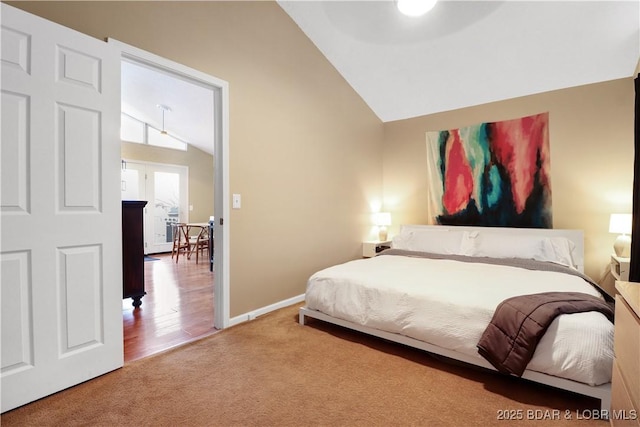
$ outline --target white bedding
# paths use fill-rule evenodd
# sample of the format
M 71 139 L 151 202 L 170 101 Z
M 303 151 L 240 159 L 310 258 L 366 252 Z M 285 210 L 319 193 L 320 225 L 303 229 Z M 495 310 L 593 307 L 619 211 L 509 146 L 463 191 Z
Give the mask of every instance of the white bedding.
M 499 303 L 505 299 L 516 295 L 555 291 L 583 292 L 592 295 L 601 296 L 597 290 L 580 277 L 554 272 L 528 270 L 516 267 L 391 255 L 383 255 L 372 258 L 352 261 L 322 270 L 312 275 L 307 284 L 306 301 L 307 307 L 337 318 L 384 331 L 400 334 L 485 360 L 477 353 L 476 345 Z M 527 369 L 592 385 L 608 383 L 611 379 L 613 356 L 613 324 L 601 313 L 587 312 L 560 316 L 555 319 L 542 339 Z

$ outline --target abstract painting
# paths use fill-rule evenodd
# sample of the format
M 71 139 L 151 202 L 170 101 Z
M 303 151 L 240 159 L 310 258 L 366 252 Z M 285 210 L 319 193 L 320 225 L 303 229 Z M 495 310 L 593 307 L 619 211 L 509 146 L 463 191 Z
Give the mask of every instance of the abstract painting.
M 549 143 L 548 128 L 548 112 L 512 120 L 483 123 L 462 128 L 427 133 L 427 166 L 429 178 L 429 214 L 435 223 L 445 225 L 497 226 L 508 227 L 552 228 Z

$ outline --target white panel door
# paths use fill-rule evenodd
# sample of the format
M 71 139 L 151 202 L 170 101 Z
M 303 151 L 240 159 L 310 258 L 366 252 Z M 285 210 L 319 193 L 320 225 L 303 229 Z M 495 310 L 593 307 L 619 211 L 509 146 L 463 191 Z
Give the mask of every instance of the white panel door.
M 3 412 L 123 366 L 121 240 L 119 108 L 120 100 L 120 55 L 108 44 L 8 6 L 2 3 L 1 91 L 2 115 L 0 220 L 1 302 L 1 408 Z

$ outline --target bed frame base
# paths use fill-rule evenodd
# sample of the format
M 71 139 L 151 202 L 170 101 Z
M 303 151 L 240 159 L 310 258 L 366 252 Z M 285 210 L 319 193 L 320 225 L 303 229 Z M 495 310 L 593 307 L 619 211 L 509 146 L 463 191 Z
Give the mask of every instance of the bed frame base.
M 356 324 L 352 322 L 330 316 L 318 311 L 309 309 L 302 306 L 299 311 L 299 321 L 300 325 L 305 325 L 305 317 L 309 317 L 354 330 L 390 341 L 395 342 L 460 361 L 498 372 L 490 363 L 480 358 L 474 358 L 458 352 L 446 349 L 402 335 L 387 332 Z M 601 405 L 600 410 L 604 413 L 609 413 L 611 404 L 611 384 L 609 383 L 597 386 L 593 386 L 533 371 L 526 370 L 521 378 L 557 388 L 600 399 Z

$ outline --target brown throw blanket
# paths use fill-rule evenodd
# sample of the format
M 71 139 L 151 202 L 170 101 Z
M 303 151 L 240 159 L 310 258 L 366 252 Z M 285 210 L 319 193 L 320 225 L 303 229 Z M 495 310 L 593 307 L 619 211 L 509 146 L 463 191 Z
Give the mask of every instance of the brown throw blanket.
M 505 300 L 498 306 L 490 323 L 486 329 L 477 345 L 479 353 L 495 367 L 500 372 L 521 376 L 525 370 L 534 353 L 538 343 L 555 317 L 559 315 L 590 311 L 597 311 L 603 313 L 612 323 L 614 315 L 613 305 L 598 298 L 587 294 L 576 292 L 548 292 L 514 297 Z

